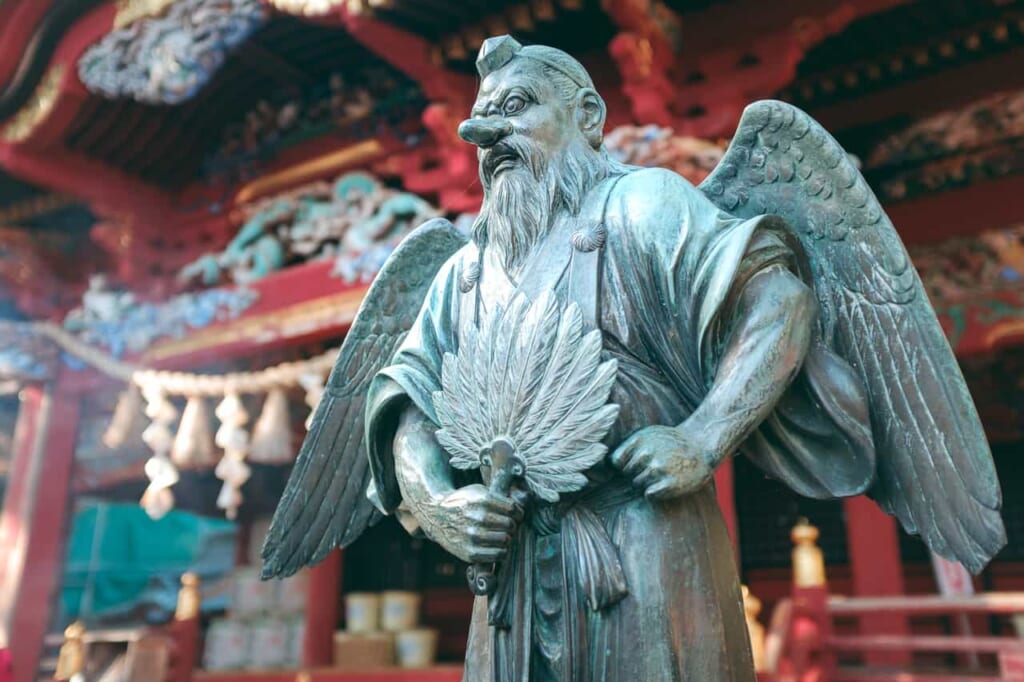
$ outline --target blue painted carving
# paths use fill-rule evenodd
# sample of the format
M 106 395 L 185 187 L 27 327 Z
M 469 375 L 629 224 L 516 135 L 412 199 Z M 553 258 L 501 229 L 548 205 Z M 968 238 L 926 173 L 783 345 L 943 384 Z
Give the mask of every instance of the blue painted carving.
M 233 51 L 268 20 L 269 10 L 258 0 L 181 0 L 171 5 L 164 16 L 142 19 L 108 34 L 86 51 L 78 61 L 79 78 L 91 92 L 111 98 L 130 98 L 147 104 L 177 104 L 188 100 L 207 84 Z
M 258 299 L 258 293 L 252 289 L 237 288 L 232 289 L 213 289 L 196 293 L 183 294 L 160 304 L 131 302 L 115 315 L 102 317 L 85 314 L 70 315 L 65 321 L 65 328 L 76 333 L 83 341 L 105 349 L 117 358 L 126 353 L 139 353 L 161 338 L 181 338 L 191 330 L 200 329 L 216 322 L 236 319 Z
M 178 277 L 184 282 L 197 282 L 209 287 L 225 280 L 244 285 L 290 265 L 316 259 L 332 257 L 336 259 L 335 273 L 350 283 L 367 282 L 376 275 L 384 261 L 402 238 L 423 221 L 438 215 L 439 211 L 420 197 L 386 188 L 371 175 L 360 171 L 343 175 L 332 185 L 322 182 L 305 186 L 251 206 L 249 216 L 237 234 L 222 252 L 205 255 L 183 268 Z
M 0 348 L 0 377 L 17 377 L 21 380 L 28 381 L 46 380 L 49 376 L 49 369 L 47 365 L 34 356 L 24 348 L 14 347 Z
M 0 320 L 0 394 L 6 393 L 6 386 L 16 387 L 19 383 L 45 381 L 54 378 L 58 351 L 53 343 L 35 334 L 30 323 L 5 320 Z

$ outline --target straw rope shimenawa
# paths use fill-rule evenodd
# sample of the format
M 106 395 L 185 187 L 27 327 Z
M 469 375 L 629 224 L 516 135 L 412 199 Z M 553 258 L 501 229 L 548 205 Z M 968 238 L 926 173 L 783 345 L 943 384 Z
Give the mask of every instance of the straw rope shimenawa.
M 225 452 L 215 467 L 215 475 L 225 482 L 216 502 L 232 520 L 243 500 L 241 488 L 251 475 L 246 459 L 261 463 L 284 463 L 291 458 L 289 415 L 284 389 L 300 387 L 306 392 L 306 403 L 315 410 L 322 394 L 324 377 L 329 373 L 339 352 L 335 348 L 309 359 L 279 364 L 259 371 L 227 373 L 219 375 L 155 370 L 120 360 L 84 342 L 52 322 L 13 323 L 0 321 L 0 336 L 43 338 L 104 374 L 130 385 L 120 398 L 102 442 L 109 447 L 119 447 L 134 433 L 154 452 L 143 468 L 150 482 L 140 502 L 151 518 L 160 518 L 174 507 L 172 488 L 180 479 L 178 467 L 199 468 L 213 464 L 215 445 Z M 267 394 L 262 413 L 251 436 L 245 426 L 250 419 L 239 397 L 244 394 Z M 204 399 L 215 398 L 220 402 L 215 412 L 220 425 L 211 443 L 208 414 Z M 184 415 L 168 399 L 174 395 L 188 398 Z M 149 421 L 144 430 L 136 430 L 142 412 Z
M 338 353 L 337 347 L 305 360 L 284 363 L 261 370 L 217 375 L 155 370 L 120 360 L 82 341 L 56 324 L 48 322 L 14 323 L 0 321 L 0 337 L 6 330 L 27 331 L 53 342 L 65 352 L 76 357 L 109 377 L 144 387 L 158 388 L 166 395 L 217 397 L 232 393 L 265 393 L 277 387 L 300 385 L 300 377 L 311 374 L 326 374 L 331 368 Z

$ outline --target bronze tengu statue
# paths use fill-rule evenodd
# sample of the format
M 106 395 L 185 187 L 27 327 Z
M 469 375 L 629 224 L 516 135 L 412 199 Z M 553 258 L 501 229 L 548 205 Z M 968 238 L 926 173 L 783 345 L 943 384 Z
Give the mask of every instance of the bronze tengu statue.
M 404 241 L 378 276 L 345 343 L 263 548 L 266 576 L 289 574 L 353 540 L 383 513 L 409 512 L 426 535 L 468 563 L 476 601 L 464 676 L 469 682 L 754 680 L 735 564 L 711 482 L 716 466 L 737 452 L 805 497 L 830 498 L 867 493 L 937 552 L 978 572 L 1005 541 L 998 485 L 986 439 L 959 369 L 898 235 L 859 172 L 833 138 L 805 113 L 779 101 L 750 105 L 719 168 L 697 188 L 670 171 L 626 166 L 610 158 L 602 144 L 606 107 L 583 66 L 562 51 L 542 46 L 523 47 L 507 35 L 486 41 L 477 60 L 482 83 L 471 116 L 458 129 L 462 138 L 478 147 L 484 200 L 469 241 L 442 220 L 429 221 Z

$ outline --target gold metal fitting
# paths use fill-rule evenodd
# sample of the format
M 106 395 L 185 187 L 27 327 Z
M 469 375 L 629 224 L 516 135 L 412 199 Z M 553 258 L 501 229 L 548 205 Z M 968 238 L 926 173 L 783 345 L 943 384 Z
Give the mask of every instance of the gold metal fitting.
M 60 649 L 55 675 L 55 680 L 66 681 L 75 676 L 83 673 L 85 665 L 85 645 L 83 640 L 86 630 L 82 622 L 74 622 L 66 628 L 64 634 L 64 642 Z
M 791 538 L 795 546 L 792 551 L 793 579 L 796 587 L 820 587 L 826 584 L 825 566 L 823 553 L 816 543 L 820 535 L 820 531 L 805 519 L 800 519 L 791 532 Z
M 757 619 L 762 609 L 762 601 L 750 593 L 748 586 L 742 585 L 742 590 L 745 619 L 751 643 L 755 671 L 760 672 L 765 670 L 765 628 Z
M 196 574 L 188 572 L 181 576 L 181 587 L 178 594 L 178 598 L 175 616 L 175 620 L 192 620 L 199 616 L 201 603 L 200 580 Z

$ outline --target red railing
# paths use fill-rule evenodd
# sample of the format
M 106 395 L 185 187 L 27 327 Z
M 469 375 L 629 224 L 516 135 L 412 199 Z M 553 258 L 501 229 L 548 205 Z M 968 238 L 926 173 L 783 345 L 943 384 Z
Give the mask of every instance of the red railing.
M 992 593 L 959 597 L 924 596 L 854 597 L 829 596 L 821 556 L 814 543 L 816 532 L 806 525 L 794 529 L 794 584 L 791 598 L 778 602 L 763 641 L 755 641 L 762 633 L 756 624 L 751 630 L 755 652 L 762 651 L 758 663 L 758 682 L 974 682 L 1000 680 L 1024 682 L 1024 633 L 1018 632 L 1014 621 L 1024 615 L 1024 593 Z M 878 623 L 881 616 L 909 625 L 889 633 L 866 631 L 865 623 Z
M 852 656 L 863 661 L 866 655 L 881 652 L 903 653 L 912 661 L 907 670 L 897 671 L 866 663 L 838 666 L 834 679 L 849 682 L 872 680 L 890 680 L 902 682 L 996 680 L 1024 680 L 1024 640 L 1019 637 L 1013 623 L 1003 623 L 1013 616 L 1024 613 L 1024 593 L 989 593 L 962 597 L 916 596 L 857 598 L 831 597 L 827 603 L 829 617 L 858 620 L 865 615 L 883 613 L 897 617 L 926 616 L 947 618 L 950 634 L 831 634 L 820 645 L 836 657 Z M 913 654 L 945 654 L 939 663 L 932 662 L 925 671 L 913 665 Z M 992 628 L 993 622 L 1012 634 L 999 636 Z

